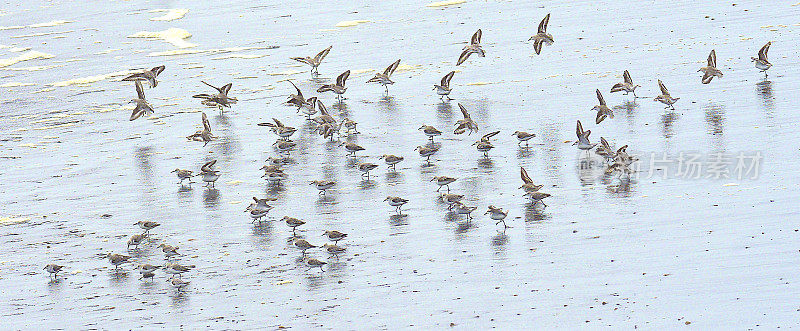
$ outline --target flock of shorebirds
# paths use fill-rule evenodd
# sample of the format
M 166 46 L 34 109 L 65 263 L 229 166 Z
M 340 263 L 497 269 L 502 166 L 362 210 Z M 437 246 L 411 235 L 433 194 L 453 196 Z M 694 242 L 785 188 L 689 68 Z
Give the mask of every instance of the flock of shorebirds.
M 345 136 L 358 135 L 357 123 L 347 118 L 336 119 L 328 111 L 323 102 L 316 97 L 306 98 L 295 84 L 289 81 L 296 88 L 286 103 L 297 108 L 314 127 L 314 132 L 331 141 Z M 593 150 L 606 161 L 606 174 L 630 179 L 631 166 L 638 158 L 627 153 L 627 145 L 615 149 L 603 136 L 598 143 L 590 143 L 591 130 L 584 130 L 579 119 L 576 126 L 577 148 L 588 153 Z M 280 157 L 270 157 L 261 169 L 270 185 L 279 185 L 287 176 L 281 166 L 297 145 L 290 139 L 297 130 L 273 118 L 272 122 L 260 123 L 256 125 L 267 127 L 279 137 L 273 145 Z M 323 233 L 332 243 L 314 245 L 296 236 L 296 229 L 307 222 L 297 218 L 286 216 L 281 219 L 292 229 L 294 245 L 302 251 L 302 259 L 310 269 L 318 267 L 321 271 L 327 262 L 306 256 L 307 249 L 321 247 L 338 259 L 338 254 L 345 252 L 346 248 L 338 245 L 339 241 L 346 238 L 347 234 L 332 229 Z M 180 290 L 190 283 L 179 278 L 182 274 L 192 270 L 194 265 L 183 265 L 170 261 L 181 255 L 175 246 L 160 244 L 160 248 L 169 262 L 162 266 L 141 263 L 137 268 L 143 279 L 152 279 L 159 268 L 172 276 L 167 281 Z M 128 120 L 132 121 L 155 112 L 145 97 L 142 82 L 147 82 L 152 89 L 158 85 L 158 76 L 166 67 L 160 66 L 128 76 L 121 80 L 134 82 L 137 95 L 131 102 L 136 104 Z M 448 210 L 472 220 L 471 214 L 479 207 L 466 205 L 463 201 L 464 195 L 450 193 L 450 186 L 457 178 L 442 175 L 430 179 L 438 185 L 437 193 L 446 188 L 448 193 L 440 193 L 441 200 L 448 205 Z M 217 92 L 193 95 L 204 105 L 218 108 L 222 111 L 236 103 L 237 98 L 229 96 L 232 87 L 231 83 L 218 87 L 202 81 Z M 202 165 L 199 173 L 184 169 L 173 169 L 182 186 L 187 179 L 190 186 L 193 178 L 200 177 L 207 187 L 213 187 L 221 172 L 214 169 L 216 159 Z M 428 144 L 417 146 L 415 150 L 431 166 L 431 157 L 439 151 L 441 145 L 434 142 L 435 137 L 443 135 L 442 131 L 430 125 L 424 125 L 419 128 L 429 140 Z M 522 166 L 519 173 L 523 183 L 521 187 L 534 206 L 540 204 L 547 207 L 543 200 L 551 195 L 540 191 L 543 186 L 535 183 Z M 456 66 L 463 65 L 473 53 L 484 58 L 485 52 L 481 45 L 482 30 L 478 29 L 458 57 Z M 254 222 L 260 222 L 274 208 L 268 204 L 278 198 L 255 198 L 246 210 Z M 543 45 L 553 45 L 554 39 L 547 31 L 550 13 L 539 24 L 537 34 L 531 37 L 536 55 L 541 53 Z M 317 88 L 318 93 L 334 92 L 340 103 L 347 90 L 346 82 L 350 74 L 349 69 L 338 76 L 334 82 Z M 467 109 L 461 103 L 457 104 L 464 118 L 455 123 L 454 135 L 479 132 L 478 124 L 471 118 Z M 722 77 L 723 73 L 717 68 L 716 52 L 711 50 L 706 65 L 697 71 L 704 73 L 700 81 L 707 85 L 715 77 Z M 156 222 L 140 221 L 135 224 L 145 231 L 130 237 L 126 247 L 136 249 L 138 245 L 148 240 L 150 231 L 160 225 Z M 388 86 L 393 84 L 392 75 L 401 63 L 397 60 L 366 82 L 381 84 L 388 95 Z M 206 114 L 202 113 L 202 129 L 188 136 L 187 140 L 202 142 L 206 145 L 215 138 Z M 622 82 L 613 85 L 609 92 L 624 92 L 637 98 L 636 89 L 641 86 L 634 83 L 629 72 L 625 69 Z M 596 111 L 595 123 L 599 124 L 605 119 L 614 117 L 613 110 L 607 106 L 599 88 L 595 93 L 599 103 L 591 110 Z M 318 68 L 331 50 L 332 45 L 312 57 L 296 57 L 291 59 L 310 65 L 312 75 L 318 75 Z M 452 89 L 450 82 L 456 71 L 450 71 L 433 88 L 443 102 L 449 102 Z M 758 57 L 752 57 L 755 67 L 765 74 L 772 65 L 767 56 L 771 41 L 758 50 Z M 493 146 L 491 139 L 501 131 L 494 131 L 484 135 L 472 145 L 486 157 Z M 671 95 L 662 81 L 657 80 L 661 94 L 653 99 L 672 109 L 679 98 Z M 509 211 L 489 205 L 486 213 L 493 220 L 507 228 L 505 221 Z M 105 256 L 118 271 L 122 264 L 132 262 L 130 256 L 110 253 Z M 402 215 L 402 208 L 409 200 L 396 196 L 388 196 L 384 201 L 394 208 L 398 215 Z M 315 180 L 309 183 L 315 186 L 321 196 L 337 184 L 332 180 Z M 379 167 L 375 163 L 363 162 L 356 165 L 364 180 L 369 180 L 371 171 Z M 356 153 L 366 150 L 354 142 L 340 142 L 349 157 L 356 158 Z M 387 155 L 379 157 L 388 165 L 389 171 L 396 172 L 395 166 L 404 160 L 403 156 Z M 537 135 L 517 130 L 513 134 L 521 147 Z M 55 279 L 62 266 L 50 263 L 44 268 Z

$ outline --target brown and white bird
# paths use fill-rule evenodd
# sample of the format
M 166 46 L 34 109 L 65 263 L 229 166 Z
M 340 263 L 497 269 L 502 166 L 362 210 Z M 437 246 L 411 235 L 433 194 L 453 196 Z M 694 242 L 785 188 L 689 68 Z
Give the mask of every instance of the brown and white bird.
M 279 136 L 280 139 L 287 140 L 297 131 L 296 128 L 292 127 L 286 126 L 276 118 L 273 118 L 274 123 L 267 122 L 263 123 L 258 123 L 257 126 L 264 126 L 269 127 L 272 132 Z
M 768 60 L 768 52 L 772 42 L 769 42 L 760 49 L 758 53 L 758 57 L 751 57 L 752 62 L 754 62 L 755 67 L 765 74 L 765 77 L 767 77 L 767 70 L 771 68 L 772 64 Z
M 543 187 L 543 185 L 536 185 L 532 179 L 529 176 L 526 170 L 522 167 L 520 167 L 520 173 L 523 184 L 519 189 L 523 189 L 526 193 L 530 192 L 534 192 L 537 191 Z
M 198 98 L 202 99 L 201 103 L 207 106 L 216 106 L 222 111 L 224 107 L 230 108 L 232 104 L 234 104 L 239 100 L 236 98 L 228 95 L 232 87 L 232 83 L 225 84 L 221 87 L 216 87 L 204 81 L 200 81 L 204 84 L 217 90 L 217 94 L 209 94 L 205 93 L 201 94 L 193 95 L 193 98 Z
M 135 87 L 137 94 L 137 98 L 132 99 L 130 102 L 136 104 L 129 119 L 129 121 L 135 120 L 144 115 L 151 115 L 154 111 L 151 106 L 146 100 L 142 85 L 140 81 L 136 79 L 135 83 Z
M 478 132 L 478 127 L 475 121 L 472 120 L 469 114 L 466 109 L 463 105 L 459 103 L 458 105 L 463 116 L 463 119 L 459 120 L 455 123 L 456 127 L 454 134 L 461 134 L 469 130 L 469 135 L 474 132 Z
M 350 74 L 350 70 L 348 70 L 336 77 L 336 84 L 329 84 L 323 85 L 319 88 L 317 90 L 318 93 L 322 93 L 330 91 L 334 92 L 337 96 L 337 100 L 341 100 L 343 95 L 347 89 L 346 85 L 346 81 Z
M 434 136 L 439 136 L 443 133 L 434 127 L 429 125 L 423 125 L 417 130 L 421 130 L 428 137 L 432 144 L 434 140 Z
M 611 89 L 610 92 L 613 93 L 617 92 L 624 91 L 626 95 L 630 93 L 634 93 L 633 94 L 636 99 L 635 89 L 641 86 L 639 85 L 634 85 L 634 84 L 628 70 L 623 71 L 623 82 L 615 84 Z
M 590 133 L 591 135 L 591 130 L 584 130 L 579 119 L 576 126 L 576 134 L 578 139 L 575 143 L 580 150 L 584 150 L 586 151 L 590 150 L 598 144 L 591 144 L 589 139 Z
M 290 59 L 303 63 L 308 64 L 311 68 L 311 74 L 318 74 L 318 67 L 322 62 L 323 60 L 328 54 L 332 48 L 332 45 L 327 48 L 321 51 L 313 57 L 293 57 Z
M 183 184 L 184 180 L 188 179 L 189 180 L 189 184 L 194 183 L 191 181 L 191 177 L 193 177 L 193 172 L 190 170 L 188 170 L 176 168 L 175 170 L 171 171 L 172 172 L 176 173 L 177 177 L 181 180 L 178 184 Z
M 142 71 L 143 72 L 133 74 L 122 79 L 122 81 L 147 81 L 151 88 L 156 87 L 158 83 L 157 77 L 166 67 L 162 65 L 163 66 L 158 66 L 151 69 Z
M 374 169 L 378 167 L 378 165 L 371 163 L 367 162 L 363 162 L 358 165 L 358 169 L 362 172 L 362 179 L 366 178 L 366 180 L 369 180 L 370 178 L 369 172 Z
M 598 88 L 596 91 L 596 96 L 598 100 L 599 104 L 595 106 L 591 109 L 597 112 L 596 117 L 596 124 L 600 123 L 607 117 L 614 118 L 614 114 L 612 110 L 607 106 L 601 93 Z
M 110 263 L 115 266 L 115 269 L 119 269 L 119 266 L 126 263 L 131 262 L 128 260 L 132 257 L 125 255 L 108 253 L 105 258 L 108 258 Z
M 385 200 L 383 201 L 388 201 L 389 205 L 395 207 L 398 214 L 401 214 L 402 212 L 401 210 L 403 205 L 407 203 L 409 200 L 400 197 L 392 196 L 387 196 Z
M 202 176 L 202 180 L 206 183 L 205 187 L 214 187 L 215 183 L 220 176 L 219 171 L 212 169 L 217 161 L 213 160 L 208 162 L 207 162 L 201 166 L 201 171 L 200 175 Z
M 54 279 L 58 277 L 57 275 L 60 270 L 62 270 L 63 266 L 58 265 L 54 264 L 48 264 L 42 269 L 47 271 L 48 272 L 50 277 L 54 278 Z
M 434 89 L 443 101 L 446 97 L 448 101 L 452 100 L 449 96 L 452 90 L 450 86 L 450 82 L 456 71 L 451 71 L 442 78 L 440 84 L 434 85 Z
M 541 21 L 538 27 L 537 34 L 529 38 L 529 41 L 534 39 L 534 49 L 537 55 L 540 54 L 543 44 L 551 45 L 554 41 L 553 36 L 547 33 L 547 26 L 549 22 L 550 14 L 548 13 Z
M 384 160 L 391 170 L 396 171 L 396 165 L 404 160 L 404 157 L 390 154 L 385 154 L 380 156 L 380 158 Z
M 325 271 L 321 268 L 328 263 L 324 262 L 314 258 L 309 258 L 305 261 L 309 267 L 310 268 L 305 271 L 311 270 L 312 268 L 319 267 L 320 271 L 324 272 Z
M 478 151 L 483 153 L 484 157 L 488 157 L 488 152 L 494 147 L 489 139 L 496 135 L 501 131 L 496 131 L 483 135 L 480 140 L 473 143 Z
M 380 84 L 384 86 L 387 94 L 388 94 L 388 85 L 395 84 L 390 78 L 393 73 L 397 68 L 401 60 L 399 59 L 393 63 L 386 68 L 383 73 L 376 73 L 374 77 L 369 79 L 366 83 L 376 83 Z
M 674 111 L 674 104 L 681 98 L 676 98 L 672 97 L 667 89 L 661 80 L 658 80 L 658 85 L 660 89 L 661 94 L 654 98 L 654 101 L 658 101 L 662 103 L 668 105 L 664 108 L 670 108 Z
M 701 80 L 703 84 L 707 84 L 711 82 L 714 77 L 723 77 L 722 73 L 717 67 L 717 61 L 715 50 L 712 50 L 709 55 L 707 59 L 707 66 L 700 68 L 697 72 L 704 72 Z
M 465 46 L 457 61 L 456 66 L 460 65 L 468 59 L 471 54 L 476 54 L 481 57 L 485 57 L 485 52 L 480 45 L 481 41 L 482 34 L 482 30 L 478 29 L 473 35 L 470 40 L 469 44 Z
M 449 185 L 450 184 L 456 181 L 457 179 L 452 177 L 446 176 L 442 175 L 444 176 L 436 176 L 434 177 L 430 180 L 431 182 L 436 181 L 436 184 L 439 186 L 436 191 L 438 192 L 440 191 L 442 187 L 446 187 L 449 194 L 450 190 Z
M 207 117 L 205 113 L 202 113 L 202 117 L 201 117 L 203 129 L 199 130 L 192 134 L 186 137 L 188 141 L 200 141 L 204 142 L 205 147 L 214 137 L 211 133 L 211 127 Z
M 156 222 L 150 221 L 139 221 L 135 223 L 134 224 L 134 225 L 138 225 L 141 229 L 145 230 L 145 235 L 148 235 L 150 230 L 151 230 L 159 226 L 160 226 L 160 224 Z
M 524 131 L 515 131 L 512 135 L 516 137 L 518 141 L 518 145 L 521 145 L 524 141 L 526 146 L 529 146 L 527 141 L 537 136 L 536 135 L 536 134 L 529 133 Z
M 290 79 L 289 81 L 293 86 L 296 90 L 296 94 L 290 94 L 290 98 L 285 102 L 296 107 L 298 111 L 306 104 L 306 100 L 301 91 Z
M 334 230 L 326 230 L 323 234 L 323 235 L 328 237 L 328 239 L 335 242 L 336 243 L 341 240 L 348 236 L 348 234 L 344 233 Z

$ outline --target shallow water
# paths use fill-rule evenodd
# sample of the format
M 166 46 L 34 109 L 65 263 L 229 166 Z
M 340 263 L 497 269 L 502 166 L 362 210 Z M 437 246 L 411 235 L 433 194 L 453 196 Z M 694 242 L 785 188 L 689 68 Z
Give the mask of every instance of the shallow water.
M 24 2 L 0 9 L 0 187 L 2 249 L 0 255 L 3 315 L 13 328 L 124 328 L 166 326 L 229 328 L 319 327 L 356 329 L 453 326 L 470 328 L 541 326 L 562 328 L 610 326 L 661 328 L 690 325 L 705 328 L 797 327 L 799 282 L 798 177 L 796 126 L 800 117 L 790 96 L 798 93 L 800 6 L 749 1 L 716 4 L 599 1 L 541 3 L 475 0 L 449 6 L 429 7 L 423 2 L 337 2 L 330 5 L 238 2 L 114 2 L 75 10 L 76 3 Z M 366 148 L 357 159 L 382 165 L 366 182 L 338 144 L 326 142 L 285 102 L 295 82 L 306 95 L 350 68 L 346 101 L 338 106 L 330 93 L 319 96 L 334 114 L 356 120 L 361 134 L 350 138 Z M 709 156 L 717 152 L 763 156 L 757 178 L 689 179 L 650 173 L 652 157 L 682 153 Z M 324 271 L 306 270 L 290 240 L 293 232 L 280 221 L 254 226 L 243 211 L 253 197 L 276 197 L 270 219 L 290 215 L 309 222 L 297 232 L 314 244 L 324 244 L 323 230 L 333 229 L 350 233 L 339 261 L 316 249 L 309 255 L 329 262 Z M 595 143 L 601 136 L 640 155 L 640 171 L 629 184 L 577 169 L 584 156 L 571 144 L 579 118 Z M 183 293 L 170 288 L 161 272 L 152 283 L 140 281 L 130 264 L 119 274 L 100 255 L 108 252 L 130 254 L 140 263 L 163 264 L 159 242 L 180 246 L 182 263 L 198 266 L 182 278 L 192 283 Z M 283 186 L 271 187 L 260 177 L 265 158 L 278 155 L 271 145 L 277 137 L 256 124 L 274 118 L 299 129 Z M 133 85 L 119 80 L 132 70 L 165 65 L 158 87 L 144 90 L 156 113 L 129 123 Z M 439 174 L 460 178 L 450 187 L 477 208 L 473 222 L 447 212 L 429 179 Z M 452 135 L 453 122 L 461 118 L 457 103 L 463 103 L 484 133 L 501 130 L 487 159 L 470 145 L 480 136 Z M 179 186 L 171 169 L 197 169 L 213 158 L 222 174 L 214 189 Z M 201 79 L 218 86 L 231 81 L 238 103 L 223 113 L 203 106 L 190 95 L 209 92 Z M 531 206 L 518 188 L 520 165 L 550 194 L 547 208 Z M 426 123 L 446 132 L 430 167 L 412 149 L 428 141 L 417 128 Z M 125 243 L 140 219 L 162 223 L 139 251 L 126 251 Z M 463 66 L 453 67 L 462 46 L 481 27 L 486 58 L 471 57 Z M 546 13 L 552 13 L 548 30 L 556 40 L 536 56 L 528 39 Z M 333 44 L 316 80 L 289 57 L 311 55 Z M 403 59 L 386 96 L 380 86 L 363 83 L 397 58 Z M 724 77 L 702 86 L 698 70 L 713 47 Z M 628 68 L 644 99 L 606 93 Z M 206 146 L 183 138 L 200 128 L 200 111 L 207 113 L 217 140 Z M 430 87 L 455 68 L 453 102 L 441 104 Z M 766 80 L 749 60 L 770 39 L 772 68 Z M 599 88 L 617 116 L 594 125 L 595 88 Z M 673 112 L 654 102 L 658 78 L 680 99 Z M 483 214 L 489 204 L 510 210 L 506 232 Z M 405 156 L 395 175 L 388 174 L 378 156 L 388 153 Z M 538 134 L 530 149 L 519 148 L 510 133 L 520 129 Z M 323 199 L 308 182 L 317 179 L 336 180 L 338 185 Z M 394 194 L 410 200 L 399 218 L 382 199 Z M 57 282 L 49 282 L 42 267 L 50 262 L 67 266 Z M 142 32 L 169 31 L 167 40 L 127 37 Z

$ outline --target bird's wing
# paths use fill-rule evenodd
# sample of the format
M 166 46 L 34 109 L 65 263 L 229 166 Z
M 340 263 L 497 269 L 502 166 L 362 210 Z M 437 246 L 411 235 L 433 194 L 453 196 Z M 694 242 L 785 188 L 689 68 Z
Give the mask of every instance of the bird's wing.
M 151 73 L 152 72 L 154 77 L 157 77 L 165 68 L 165 66 L 161 65 L 162 66 L 158 66 L 151 69 Z
M 484 135 L 481 139 L 481 141 L 487 141 L 492 137 L 500 133 L 500 131 L 496 131 Z
M 716 68 L 716 57 L 715 50 L 712 50 L 709 55 L 707 60 L 708 64 L 709 67 L 713 67 Z
M 316 102 L 319 107 L 319 110 L 321 114 L 326 116 L 330 116 L 328 113 L 327 109 L 323 103 L 319 100 L 316 101 Z
M 469 119 L 470 117 L 470 116 L 465 107 L 460 103 L 458 103 L 460 110 L 465 119 Z
M 767 54 L 770 46 L 771 45 L 771 41 L 766 44 L 759 50 L 758 55 L 760 60 L 763 61 L 767 62 L 768 58 Z
M 580 138 L 584 132 L 584 130 L 580 121 L 579 119 L 577 122 L 576 131 L 576 135 Z
M 314 58 L 314 60 L 318 63 L 320 63 L 328 54 L 332 48 L 332 45 L 327 48 L 319 52 Z
M 658 80 L 658 84 L 661 91 L 663 95 L 669 95 L 669 92 L 661 80 Z
M 625 83 L 630 84 L 632 85 L 633 83 L 629 73 L 628 70 L 625 70 L 623 74 L 623 78 Z
M 210 124 L 207 117 L 205 113 L 202 113 L 202 123 L 205 131 L 210 132 L 211 132 L 211 129 Z
M 302 93 L 298 87 L 290 80 L 288 81 L 293 85 L 296 90 L 297 94 L 297 96 L 301 97 L 303 96 Z
M 232 83 L 229 83 L 224 85 L 219 89 L 220 93 L 227 95 L 232 87 Z
M 338 86 L 344 87 L 347 80 L 350 74 L 350 70 L 348 70 L 338 76 L 336 80 Z
M 476 45 L 480 44 L 482 35 L 482 31 L 483 30 L 479 29 L 473 34 L 472 38 L 471 36 L 470 44 L 475 45 Z
M 538 28 L 538 32 L 541 33 L 546 33 L 547 26 L 549 22 L 550 14 L 549 12 L 542 20 L 539 25 Z
M 540 39 L 536 39 L 534 43 L 534 49 L 537 55 L 540 54 L 544 40 Z
M 213 88 L 219 92 L 222 92 L 221 88 L 218 88 L 204 81 L 200 81 L 203 83 L 208 86 Z
M 447 88 L 449 88 L 449 85 L 450 81 L 455 73 L 455 71 L 451 71 L 451 72 L 444 76 L 441 81 L 441 86 Z
M 520 170 L 521 178 L 525 184 L 532 184 L 533 182 L 531 178 L 529 176 L 526 170 L 522 167 L 520 167 Z
M 137 94 L 139 99 L 144 100 L 145 100 L 145 96 L 141 82 L 138 80 L 135 81 L 135 86 Z
M 606 140 L 605 138 L 601 137 L 600 142 L 603 147 L 606 148 L 610 149 L 610 145 L 609 144 Z
M 212 167 L 214 166 L 217 161 L 215 160 L 213 160 L 206 163 L 201 166 L 201 171 L 204 172 L 209 172 L 213 171 Z
M 393 63 L 385 69 L 384 74 L 385 75 L 388 77 L 392 75 L 393 73 L 397 68 L 398 67 L 401 60 L 399 59 Z
M 460 65 L 461 64 L 466 61 L 471 54 L 472 54 L 472 50 L 471 49 L 467 49 L 463 51 L 462 52 L 457 61 L 456 66 Z
M 598 90 L 600 89 L 596 89 L 596 95 L 598 100 L 601 106 L 602 105 L 606 105 L 606 104 L 600 91 Z
M 274 118 L 273 119 L 273 120 L 278 127 L 284 127 L 284 126 L 278 119 Z

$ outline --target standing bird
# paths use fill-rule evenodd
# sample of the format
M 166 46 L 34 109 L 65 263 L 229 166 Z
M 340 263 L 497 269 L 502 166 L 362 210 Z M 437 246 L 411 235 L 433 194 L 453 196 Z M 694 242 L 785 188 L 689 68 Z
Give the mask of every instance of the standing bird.
M 767 70 L 771 68 L 772 64 L 768 60 L 768 51 L 771 44 L 771 40 L 761 48 L 758 53 L 758 57 L 751 57 L 752 62 L 754 62 L 756 68 L 765 74 L 765 79 L 767 76 Z
M 147 237 L 143 234 L 133 234 L 127 243 L 127 248 L 130 249 L 130 246 L 134 246 L 136 250 L 137 248 L 138 250 L 138 245 Z
M 190 282 L 188 281 L 183 281 L 182 279 L 176 278 L 171 278 L 166 280 L 168 282 L 174 287 L 175 287 L 177 291 L 181 292 L 184 288 L 190 284 Z
M 390 78 L 393 73 L 397 68 L 401 60 L 399 59 L 393 63 L 386 68 L 383 73 L 376 73 L 374 77 L 368 80 L 367 83 L 378 83 L 384 86 L 386 90 L 386 94 L 388 94 L 388 85 L 395 84 Z
M 395 207 L 398 214 L 398 215 L 402 213 L 401 209 L 403 205 L 407 203 L 409 201 L 406 199 L 404 199 L 400 197 L 392 196 L 387 196 L 385 200 L 383 201 L 388 201 L 389 205 Z
M 179 278 L 182 274 L 183 273 L 190 271 L 194 268 L 195 268 L 195 265 L 184 266 L 177 263 L 167 263 L 164 267 L 164 272 L 171 274 L 173 279 L 176 274 Z
M 536 137 L 536 134 L 529 133 L 524 131 L 515 131 L 512 135 L 516 137 L 518 141 L 518 145 L 521 145 L 522 142 L 525 142 L 525 145 L 528 146 L 528 140 L 532 139 L 532 138 Z
M 620 92 L 621 91 L 625 91 L 625 95 L 628 95 L 629 93 L 633 93 L 635 99 L 637 97 L 635 93 L 635 89 L 641 85 L 634 85 L 634 84 L 627 69 L 623 73 L 623 82 L 615 84 L 611 89 L 610 93 Z
M 148 264 L 141 264 L 135 269 L 139 270 L 140 274 L 142 275 L 139 279 L 141 280 L 147 278 L 151 279 L 152 280 L 155 275 L 155 271 L 162 267 L 160 266 L 155 266 Z
M 366 149 L 354 143 L 350 142 L 344 142 L 340 144 L 340 146 L 344 145 L 346 152 L 347 150 L 348 156 L 356 157 L 356 152 L 365 150 Z
M 159 226 L 160 226 L 160 224 L 156 222 L 148 221 L 139 221 L 135 223 L 134 224 L 134 225 L 138 225 L 141 229 L 145 230 L 144 236 L 145 235 L 149 235 L 149 231 Z
M 321 51 L 313 57 L 292 57 L 291 59 L 299 62 L 308 64 L 311 68 L 311 74 L 318 74 L 318 67 L 324 59 L 328 54 L 332 48 L 332 45 L 327 48 Z
M 180 248 L 179 247 L 166 244 L 163 244 L 163 243 L 158 246 L 162 251 L 165 255 L 165 259 L 168 259 L 174 256 L 178 256 L 182 255 L 176 251 Z
M 292 229 L 293 234 L 297 233 L 296 232 L 296 228 L 306 223 L 305 221 L 299 220 L 299 219 L 287 216 L 285 216 L 281 219 Z
M 225 84 L 221 87 L 216 87 L 204 81 L 200 81 L 203 83 L 217 90 L 218 93 L 214 94 L 207 94 L 205 93 L 201 94 L 193 95 L 193 98 L 197 98 L 204 99 L 200 102 L 207 106 L 216 106 L 222 111 L 224 106 L 230 108 L 232 104 L 235 104 L 238 100 L 234 97 L 229 97 L 228 94 L 232 87 L 232 83 Z
M 326 262 L 324 262 L 314 258 L 308 258 L 307 261 L 306 261 L 309 267 L 306 271 L 310 270 L 315 267 L 319 267 L 320 269 L 320 271 L 324 272 L 325 271 L 321 268 L 328 263 Z
M 135 83 L 135 87 L 137 94 L 137 98 L 132 99 L 130 102 L 136 104 L 128 121 L 132 121 L 137 119 L 143 115 L 151 115 L 154 111 L 148 102 L 146 101 L 145 96 L 141 82 L 137 80 Z
M 311 244 L 307 241 L 304 239 L 295 239 L 294 244 L 297 247 L 301 249 L 303 257 L 304 256 L 305 256 L 307 250 L 311 248 L 315 248 L 319 246 Z
M 111 264 L 115 266 L 115 270 L 118 270 L 120 265 L 130 262 L 129 259 L 132 257 L 125 255 L 108 253 L 106 256 L 109 260 Z
M 707 84 L 711 82 L 714 77 L 723 77 L 722 73 L 716 66 L 716 57 L 715 50 L 712 50 L 709 55 L 707 59 L 707 66 L 699 69 L 698 72 L 703 72 L 702 80 L 701 80 L 703 84 Z
M 493 220 L 497 220 L 496 225 L 497 225 L 502 222 L 504 224 L 504 228 L 508 228 L 508 227 L 504 220 L 507 216 L 508 212 L 503 210 L 500 208 L 491 205 L 489 206 L 488 207 L 488 211 L 484 214 L 491 214 L 490 217 Z
M 435 136 L 439 136 L 443 133 L 434 127 L 429 125 L 423 125 L 417 130 L 422 130 L 425 135 L 428 136 L 428 137 L 432 144 Z
M 347 70 L 336 78 L 336 84 L 330 84 L 322 85 L 317 91 L 318 93 L 322 93 L 330 91 L 334 92 L 337 96 L 337 100 L 341 101 L 342 95 L 346 92 L 347 88 L 345 85 L 346 81 L 350 74 L 350 70 Z
M 415 149 L 416 152 L 418 150 L 420 156 L 425 157 L 426 157 L 426 161 L 428 165 L 431 165 L 430 161 L 430 157 L 438 152 L 438 148 L 434 146 L 417 146 Z
M 536 185 L 532 179 L 529 176 L 526 170 L 522 167 L 520 167 L 520 173 L 523 184 L 519 189 L 523 189 L 526 193 L 533 192 L 537 191 L 543 187 L 543 185 Z
M 328 237 L 329 240 L 334 241 L 334 243 L 339 243 L 337 242 L 341 240 L 348 236 L 348 234 L 344 233 L 334 230 L 326 230 L 323 234 L 323 235 Z
M 193 177 L 193 172 L 190 170 L 188 170 L 176 168 L 175 170 L 171 171 L 172 172 L 176 173 L 177 177 L 181 180 L 178 184 L 182 185 L 184 180 L 189 179 L 189 184 L 193 183 L 191 180 L 192 175 Z
M 674 103 L 675 103 L 681 98 L 673 98 L 670 94 L 666 87 L 664 85 L 661 80 L 658 80 L 658 84 L 662 94 L 654 98 L 654 101 L 658 101 L 667 105 L 665 108 L 670 108 L 674 111 Z
M 501 131 L 496 131 L 483 135 L 480 140 L 472 144 L 476 146 L 476 148 L 479 152 L 483 152 L 484 156 L 484 157 L 488 157 L 488 152 L 495 147 L 491 144 L 490 138 L 491 138 L 496 135 Z
M 310 182 L 310 185 L 315 185 L 315 187 L 319 190 L 318 194 L 321 195 L 325 195 L 327 190 L 336 185 L 334 184 L 337 184 L 333 181 L 325 180 L 315 180 Z
M 379 158 L 383 159 L 392 171 L 396 171 L 396 164 L 397 164 L 404 160 L 405 159 L 401 156 L 397 156 L 389 154 L 384 154 Z
M 215 182 L 220 176 L 219 171 L 212 169 L 217 161 L 213 160 L 208 162 L 201 166 L 201 171 L 200 175 L 202 175 L 202 180 L 206 183 L 205 187 L 214 187 Z
M 434 89 L 443 101 L 446 96 L 448 101 L 453 99 L 448 96 L 452 90 L 449 85 L 451 80 L 455 73 L 455 71 L 451 71 L 451 72 L 445 75 L 441 80 L 439 85 L 434 84 Z
M 455 212 L 458 214 L 464 215 L 467 217 L 467 221 L 472 219 L 471 212 L 474 212 L 477 208 L 477 206 L 473 207 L 469 207 L 459 201 L 453 204 L 455 208 Z
M 474 132 L 478 132 L 478 126 L 471 118 L 465 107 L 459 103 L 458 105 L 462 114 L 464 118 L 462 120 L 458 120 L 455 124 L 457 127 L 454 132 L 454 134 L 461 134 L 469 130 L 469 135 Z
M 59 265 L 53 264 L 48 264 L 42 269 L 47 271 L 48 272 L 50 277 L 57 278 L 57 275 L 59 271 L 64 267 Z
M 596 96 L 600 105 L 596 105 L 591 109 L 597 112 L 596 119 L 596 124 L 600 123 L 607 117 L 614 118 L 613 111 L 607 106 L 601 93 L 598 88 L 596 91 Z
M 435 191 L 440 192 L 441 188 L 446 186 L 449 194 L 450 190 L 449 185 L 450 184 L 456 181 L 457 179 L 452 177 L 446 176 L 435 176 L 429 181 L 436 181 L 436 182 L 439 187 L 439 188 Z
M 537 34 L 529 38 L 529 41 L 534 39 L 534 49 L 537 55 L 541 53 L 542 46 L 545 42 L 549 47 L 554 41 L 553 36 L 546 32 L 548 23 L 549 23 L 550 14 L 548 13 L 539 24 Z
M 204 147 L 215 137 L 211 133 L 210 123 L 205 113 L 202 113 L 202 121 L 203 129 L 197 131 L 193 134 L 186 137 L 188 141 L 200 141 L 204 142 Z
M 466 61 L 471 54 L 477 54 L 481 57 L 485 57 L 485 52 L 482 48 L 480 44 L 482 35 L 482 30 L 478 29 L 473 35 L 470 40 L 470 43 L 463 48 L 463 50 L 458 59 L 456 65 L 457 66 L 461 64 Z
M 534 207 L 536 203 L 540 203 L 544 206 L 547 207 L 547 205 L 543 202 L 543 198 L 544 199 L 551 196 L 550 194 L 542 192 L 536 191 L 532 192 L 528 192 L 524 195 L 530 196 L 528 197 L 532 200 Z
M 378 165 L 372 163 L 366 162 L 358 164 L 358 168 L 362 173 L 363 171 L 362 178 L 363 179 L 366 177 L 367 182 L 370 178 L 369 171 L 370 171 L 378 167 Z
M 162 65 L 163 66 L 158 66 L 153 68 L 149 70 L 145 70 L 139 73 L 136 73 L 122 79 L 122 81 L 147 81 L 150 87 L 153 88 L 157 86 L 158 82 L 157 77 L 166 67 Z
M 580 121 L 578 119 L 576 129 L 576 134 L 578 138 L 578 141 L 576 141 L 577 146 L 580 150 L 584 150 L 586 151 L 590 150 L 595 147 L 596 143 L 592 145 L 589 140 L 589 137 L 591 133 L 591 130 L 584 130 Z

